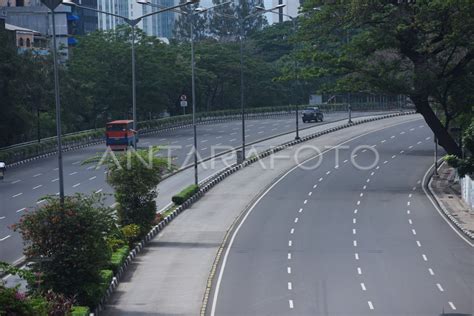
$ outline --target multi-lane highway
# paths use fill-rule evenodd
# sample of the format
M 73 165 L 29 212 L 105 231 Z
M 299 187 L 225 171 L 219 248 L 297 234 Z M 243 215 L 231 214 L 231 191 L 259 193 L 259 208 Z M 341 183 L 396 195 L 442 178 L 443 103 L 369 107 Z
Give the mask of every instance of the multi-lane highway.
M 232 234 L 219 271 L 213 293 L 211 315 L 430 315 L 474 315 L 474 253 L 472 244 L 451 228 L 429 200 L 422 186 L 426 173 L 433 161 L 433 145 L 432 133 L 422 120 L 397 125 L 344 142 L 348 148 L 329 149 L 323 154 L 296 167 L 277 180 L 251 208 Z M 355 166 L 371 166 L 364 170 Z M 320 165 L 314 168 L 319 159 Z
M 23 213 L 44 203 L 42 197 L 58 193 L 58 173 L 56 156 L 52 156 L 22 165 L 8 170 L 5 180 L 0 182 L 0 261 L 13 262 L 20 258 L 22 254 L 22 242 L 20 236 L 9 229 L 10 225 L 18 221 Z M 105 181 L 105 168 L 96 169 L 94 165 L 82 165 L 83 161 L 98 154 L 103 154 L 106 147 L 102 144 L 64 153 L 65 194 L 99 192 L 112 194 L 112 190 Z M 222 123 L 198 126 L 198 152 L 201 159 L 230 148 L 241 146 L 241 121 L 230 121 Z M 172 157 L 174 163 L 178 166 L 191 163 L 193 138 L 192 128 L 183 128 L 142 137 L 140 141 L 140 147 L 145 148 L 152 145 L 162 145 L 164 149 L 161 155 Z M 246 129 L 246 141 L 249 143 L 294 130 L 294 116 L 289 115 L 278 118 L 247 120 Z M 302 128 L 324 124 L 346 118 L 346 113 L 337 112 L 325 115 L 325 122 L 316 124 L 301 124 Z M 194 180 L 190 177 L 189 182 L 172 186 L 170 189 L 178 191 Z M 170 201 L 171 194 L 166 199 L 166 203 L 160 201 L 158 206 L 163 207 Z M 111 195 L 106 201 L 111 205 L 115 202 Z M 355 113 L 355 116 L 367 115 L 371 113 Z M 160 191 L 171 191 L 163 187 L 159 187 Z M 207 170 L 208 175 L 213 171 Z M 177 192 L 168 192 L 172 194 Z

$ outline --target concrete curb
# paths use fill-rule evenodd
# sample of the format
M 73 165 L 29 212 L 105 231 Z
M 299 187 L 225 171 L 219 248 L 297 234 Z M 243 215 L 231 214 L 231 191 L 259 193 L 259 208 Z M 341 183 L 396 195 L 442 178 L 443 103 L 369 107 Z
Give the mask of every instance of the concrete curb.
M 206 192 L 232 174 L 270 155 L 292 146 L 318 137 L 335 131 L 373 121 L 400 116 L 417 114 L 414 112 L 402 112 L 392 114 L 382 115 L 377 117 L 362 119 L 349 124 L 349 123 L 344 124 L 318 132 L 309 135 L 296 140 L 289 141 L 270 149 L 264 151 L 240 164 L 235 164 L 222 170 L 206 180 L 200 187 L 199 191 L 192 196 L 181 205 L 176 208 L 173 212 L 161 221 L 158 225 L 154 226 L 141 242 L 134 247 L 130 252 L 124 263 L 110 284 L 105 296 L 101 300 L 100 304 L 94 311 L 94 315 L 99 315 L 100 311 L 104 310 L 107 301 L 117 287 L 129 264 L 146 245 L 151 240 L 169 224 L 173 219 L 200 199 Z M 223 246 L 221 246 L 214 262 L 209 276 L 201 310 L 201 316 L 205 315 L 209 296 L 211 289 L 214 276 L 223 250 Z
M 445 217 L 455 225 L 458 230 L 471 240 L 474 240 L 474 233 L 462 227 L 461 223 L 453 216 L 450 213 L 444 206 L 440 201 L 432 188 L 433 174 L 431 174 L 428 180 L 428 182 L 424 184 L 430 194 L 433 198 L 437 205 L 442 211 Z M 446 163 L 447 162 L 444 162 L 439 166 L 438 170 L 442 165 Z

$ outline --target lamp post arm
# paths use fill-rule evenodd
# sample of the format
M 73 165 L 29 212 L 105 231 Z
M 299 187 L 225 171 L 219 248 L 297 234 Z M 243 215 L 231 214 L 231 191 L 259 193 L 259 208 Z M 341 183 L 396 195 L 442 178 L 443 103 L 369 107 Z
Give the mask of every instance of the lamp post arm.
M 96 9 L 90 7 L 86 7 L 72 2 L 65 2 L 62 4 L 72 6 L 86 10 L 93 11 L 95 12 L 104 14 L 121 18 L 126 21 L 130 21 L 127 17 L 116 14 L 109 12 Z
M 136 20 L 140 20 L 146 17 L 161 13 L 169 11 L 173 11 L 190 4 L 193 4 L 193 2 L 186 2 L 181 4 L 169 7 L 156 11 L 143 15 L 137 18 Z

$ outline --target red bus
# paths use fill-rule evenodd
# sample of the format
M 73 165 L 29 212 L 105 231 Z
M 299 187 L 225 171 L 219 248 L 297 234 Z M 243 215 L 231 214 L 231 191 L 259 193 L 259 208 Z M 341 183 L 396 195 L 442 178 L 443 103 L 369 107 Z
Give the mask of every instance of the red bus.
M 133 120 L 117 120 L 106 123 L 106 145 L 110 147 L 113 150 L 126 150 L 129 146 L 133 146 L 135 140 L 138 144 L 138 135 L 137 131 L 133 130 Z

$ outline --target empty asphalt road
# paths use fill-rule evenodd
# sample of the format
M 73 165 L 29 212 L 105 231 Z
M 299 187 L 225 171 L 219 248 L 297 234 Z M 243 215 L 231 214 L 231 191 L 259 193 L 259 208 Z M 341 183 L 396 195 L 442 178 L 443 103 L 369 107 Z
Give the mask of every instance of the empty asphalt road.
M 472 245 L 449 226 L 427 197 L 422 186 L 425 175 L 433 161 L 433 134 L 422 120 L 402 124 L 360 137 L 345 143 L 346 148 L 332 149 L 292 170 L 276 181 L 252 207 L 247 215 L 232 234 L 221 265 L 213 294 L 211 315 L 411 315 L 416 316 L 455 315 L 472 315 L 474 311 L 474 254 Z

